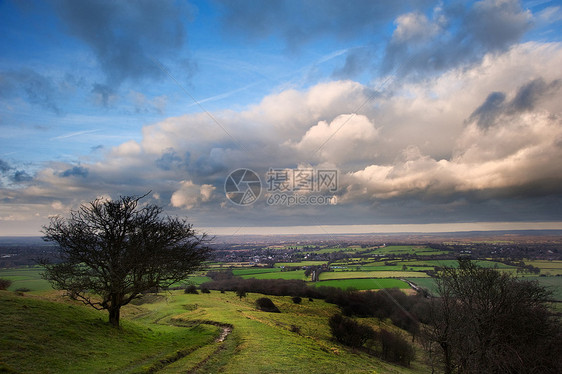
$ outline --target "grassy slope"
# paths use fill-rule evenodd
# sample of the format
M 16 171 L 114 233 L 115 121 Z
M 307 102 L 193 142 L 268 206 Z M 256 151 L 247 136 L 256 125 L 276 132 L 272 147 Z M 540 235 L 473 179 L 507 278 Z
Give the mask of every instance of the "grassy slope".
M 251 294 L 241 300 L 232 293 L 223 294 L 213 291 L 209 294 L 188 295 L 175 291 L 151 304 L 125 307 L 122 330 L 116 330 L 105 324 L 106 314 L 80 306 L 46 301 L 30 297 L 17 296 L 9 292 L 0 292 L 0 314 L 3 322 L 0 331 L 0 368 L 17 368 L 20 372 L 63 373 L 142 372 L 159 360 L 172 356 L 178 350 L 202 346 L 182 359 L 164 368 L 163 373 L 185 372 L 197 366 L 196 373 L 312 373 L 424 373 L 427 368 L 415 361 L 411 369 L 394 366 L 362 353 L 348 351 L 345 347 L 331 341 L 327 321 L 328 317 L 337 311 L 337 307 L 319 300 L 312 302 L 305 300 L 299 305 L 294 304 L 289 297 L 271 297 L 283 313 L 275 314 L 257 311 L 254 307 L 255 300 L 263 295 Z M 198 325 L 192 328 L 175 327 L 168 324 L 191 324 L 200 319 L 234 324 L 234 330 L 224 343 L 211 342 L 218 332 L 216 326 Z M 297 326 L 301 333 L 290 332 L 292 325 Z M 369 318 L 368 322 L 376 326 L 381 323 Z
M 241 300 L 232 293 L 221 294 L 213 290 L 210 294 L 190 295 L 174 294 L 173 300 L 169 302 L 168 308 L 177 312 L 184 312 L 173 318 L 187 321 L 195 319 L 210 320 L 234 324 L 234 329 L 223 349 L 213 355 L 209 361 L 199 369 L 198 373 L 215 373 L 219 372 L 232 373 L 365 373 L 379 372 L 386 373 L 403 373 L 424 372 L 425 367 L 416 362 L 411 369 L 390 365 L 364 354 L 349 351 L 340 345 L 329 340 L 330 334 L 327 324 L 328 317 L 338 311 L 337 307 L 319 300 L 312 302 L 305 300 L 299 305 L 294 304 L 289 297 L 270 297 L 283 313 L 263 313 L 254 308 L 254 301 L 264 295 L 250 294 Z M 164 372 L 169 373 L 181 372 L 192 365 L 191 358 L 187 357 L 167 368 Z M 292 324 L 300 328 L 300 333 L 290 332 Z M 195 309 L 188 311 L 182 305 L 197 305 Z
M 107 313 L 100 312 L 84 306 L 48 301 L 26 296 L 22 297 L 6 291 L 0 291 L 0 319 L 2 323 L 0 329 L 0 371 L 10 369 L 26 373 L 81 373 L 136 372 L 146 368 L 161 359 L 174 355 L 176 351 L 207 344 L 212 341 L 218 332 L 217 327 L 204 325 L 193 328 L 186 328 L 152 324 L 150 325 L 124 321 L 120 330 L 114 329 L 106 323 Z

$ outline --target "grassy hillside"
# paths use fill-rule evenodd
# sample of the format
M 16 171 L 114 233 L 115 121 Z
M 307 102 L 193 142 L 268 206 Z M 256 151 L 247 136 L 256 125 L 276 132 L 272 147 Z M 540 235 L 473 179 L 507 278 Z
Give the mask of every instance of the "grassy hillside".
M 219 334 L 216 326 L 202 325 L 192 328 L 175 327 L 169 325 L 145 324 L 123 321 L 121 330 L 116 330 L 106 323 L 107 314 L 82 306 L 48 301 L 26 296 L 22 297 L 6 291 L 0 291 L 0 371 L 28 373 L 106 373 L 110 372 L 129 373 L 143 371 L 159 361 L 172 357 L 179 351 L 187 350 L 210 343 Z
M 159 297 L 151 297 L 146 303 L 125 307 L 123 329 L 115 330 L 106 323 L 106 314 L 82 306 L 44 300 L 27 296 L 18 296 L 4 290 L 0 295 L 0 316 L 3 322 L 0 329 L 0 369 L 29 373 L 96 373 L 117 372 L 121 373 L 144 372 L 157 367 L 164 373 L 194 372 L 199 373 L 328 373 L 425 373 L 428 369 L 417 360 L 410 369 L 392 365 L 360 352 L 354 352 L 330 340 L 327 318 L 339 310 L 336 306 L 317 300 L 294 304 L 290 297 L 271 297 L 282 313 L 267 313 L 256 310 L 253 302 L 263 295 L 251 294 L 242 299 L 231 293 L 213 291 L 209 294 L 187 295 L 178 290 Z M 207 324 L 200 324 L 201 321 L 232 324 L 233 330 L 223 343 L 214 341 L 221 329 Z M 362 319 L 376 328 L 382 325 L 388 327 L 388 323 L 370 319 Z M 160 361 L 173 361 L 179 350 L 186 356 L 168 365 L 161 365 Z

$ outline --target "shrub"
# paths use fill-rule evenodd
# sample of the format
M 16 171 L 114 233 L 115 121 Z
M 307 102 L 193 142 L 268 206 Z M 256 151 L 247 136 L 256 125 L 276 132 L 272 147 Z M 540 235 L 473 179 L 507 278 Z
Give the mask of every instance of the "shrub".
M 0 290 L 6 290 L 11 286 L 12 282 L 11 280 L 1 278 L 0 281 Z
M 280 313 L 280 311 L 272 301 L 271 299 L 267 298 L 260 298 L 256 300 L 256 307 L 261 310 L 266 312 L 279 313 Z
M 206 287 L 201 287 L 200 289 L 201 293 L 208 293 L 206 294 L 210 293 L 210 290 Z
M 196 286 L 194 285 L 191 285 L 187 286 L 184 292 L 187 294 L 197 294 L 199 293 Z
M 405 366 L 409 366 L 415 355 L 413 347 L 399 334 L 389 332 L 389 331 L 382 329 L 380 333 L 380 338 L 382 346 L 382 359 L 388 361 L 400 364 Z
M 236 294 L 240 299 L 240 300 L 244 297 L 246 297 L 246 290 L 242 288 L 240 288 L 236 290 Z
M 26 292 L 30 292 L 31 290 L 31 289 L 23 287 L 24 288 L 19 288 L 14 291 L 17 292 L 22 293 Z
M 360 323 L 350 318 L 345 317 L 340 314 L 336 314 L 329 318 L 329 324 L 333 337 L 340 343 L 353 347 L 361 347 L 370 339 L 375 339 L 375 332 L 370 326 Z
M 292 297 L 292 299 L 293 303 L 298 304 L 300 304 L 302 302 L 302 298 L 298 296 L 294 296 L 296 297 Z

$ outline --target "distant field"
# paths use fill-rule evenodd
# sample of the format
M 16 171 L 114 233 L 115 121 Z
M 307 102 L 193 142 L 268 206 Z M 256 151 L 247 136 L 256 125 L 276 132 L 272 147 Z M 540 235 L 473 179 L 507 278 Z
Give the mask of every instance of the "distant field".
M 357 265 L 350 265 L 338 264 L 334 266 L 338 266 L 342 267 L 339 269 L 337 268 L 335 269 L 331 268 L 335 271 L 403 271 L 403 265 L 396 265 L 384 266 L 386 265 L 378 266 L 373 266 L 363 265 L 365 266 Z M 433 266 L 415 267 L 407 266 L 407 268 L 405 271 L 418 271 L 433 270 L 434 268 Z
M 52 289 L 51 283 L 41 278 L 41 274 L 44 268 L 37 266 L 32 267 L 24 267 L 12 269 L 0 269 L 0 278 L 8 279 L 12 281 L 12 285 L 8 289 L 11 291 L 22 288 L 26 288 L 38 292 L 50 290 Z
M 437 288 L 435 283 L 435 279 L 430 277 L 426 278 L 409 278 L 405 278 L 420 287 L 426 289 L 431 293 L 434 295 L 437 295 Z
M 531 265 L 537 267 L 541 269 L 541 274 L 550 275 L 554 276 L 557 275 L 562 275 L 562 261 L 554 261 L 540 260 L 535 261 L 524 261 L 526 265 Z
M 416 261 L 415 264 L 418 265 L 443 266 L 451 267 L 456 269 L 458 266 L 458 260 L 425 260 L 423 261 Z M 481 267 L 492 268 L 496 267 L 499 269 L 516 269 L 516 267 L 498 262 L 485 260 L 475 260 L 476 264 Z M 409 262 L 404 261 L 399 264 L 409 264 Z
M 375 255 L 392 255 L 390 254 L 399 255 L 409 254 L 422 255 L 435 255 L 448 253 L 448 251 L 442 251 L 436 250 L 432 248 L 421 246 L 388 246 L 376 249 L 368 254 Z
M 394 271 L 381 271 L 359 272 L 351 271 L 349 272 L 324 272 L 320 274 L 320 280 L 346 279 L 367 278 L 396 278 L 407 277 L 405 278 L 429 277 L 426 273 L 420 272 Z
M 300 262 L 289 263 L 285 262 L 280 262 L 275 264 L 275 267 L 292 267 L 313 266 L 317 266 L 328 263 L 328 261 L 302 261 Z
M 251 268 L 245 268 L 233 269 L 232 272 L 235 276 L 241 276 L 253 274 L 259 274 L 276 272 L 280 272 L 282 270 L 279 268 L 261 268 L 253 267 Z
M 304 270 L 298 270 L 296 271 L 276 272 L 264 273 L 260 273 L 243 275 L 240 277 L 247 279 L 251 278 L 260 279 L 285 279 L 290 280 L 294 279 L 301 280 L 308 280 L 308 277 L 304 277 Z
M 353 288 L 359 290 L 370 290 L 377 289 L 390 288 L 409 289 L 410 287 L 407 283 L 401 280 L 397 279 L 387 279 L 381 278 L 379 279 L 351 279 L 333 280 L 329 280 L 312 283 L 315 286 L 321 286 L 334 287 L 338 288 L 343 289 Z
M 318 250 L 314 250 L 313 252 L 315 253 L 322 254 L 339 252 L 354 253 L 355 253 L 362 250 L 362 248 L 352 247 L 347 247 L 345 248 L 326 248 Z
M 562 277 L 558 276 L 540 277 L 532 276 L 527 277 L 523 277 L 524 279 L 537 281 L 540 285 L 545 287 L 553 292 L 553 298 L 557 301 L 562 302 Z

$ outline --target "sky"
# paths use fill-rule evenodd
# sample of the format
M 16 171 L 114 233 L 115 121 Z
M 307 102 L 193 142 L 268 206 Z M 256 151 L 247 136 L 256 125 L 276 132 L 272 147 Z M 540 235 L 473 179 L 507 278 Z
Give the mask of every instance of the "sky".
M 76 1 L 72 0 L 30 1 L 0 1 L 0 235 L 38 235 L 52 216 L 63 215 L 92 200 L 146 195 L 141 202 L 162 206 L 166 214 L 183 217 L 209 234 L 325 233 L 489 229 L 562 228 L 562 2 L 545 0 L 419 1 L 330 0 L 296 1 Z

